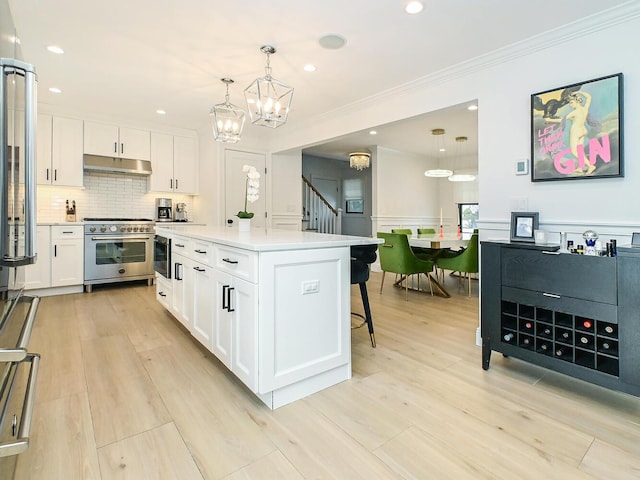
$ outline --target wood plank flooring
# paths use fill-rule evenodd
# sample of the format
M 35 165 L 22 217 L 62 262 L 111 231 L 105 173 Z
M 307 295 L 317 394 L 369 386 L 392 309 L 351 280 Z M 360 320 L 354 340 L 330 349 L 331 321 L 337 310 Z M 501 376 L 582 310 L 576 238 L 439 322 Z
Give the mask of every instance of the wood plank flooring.
M 456 279 L 446 278 L 450 299 L 409 291 L 409 301 L 404 300 L 404 290 L 387 285 L 379 295 L 381 274 L 373 273 L 368 284 L 378 348 L 371 348 L 366 327 L 352 330 L 353 379 L 272 412 L 265 407 L 154 300 L 154 288 L 141 284 L 95 288 L 93 293 L 43 298 L 29 349 L 42 355 L 32 439 L 28 452 L 19 457 L 17 480 L 129 479 L 158 480 L 445 479 L 640 479 L 640 400 L 494 353 L 490 371 L 481 370 L 481 350 L 474 345 L 478 318 L 478 285 L 473 281 L 473 296 L 467 297 L 466 285 L 458 292 Z M 352 311 L 363 312 L 358 288 L 352 286 Z

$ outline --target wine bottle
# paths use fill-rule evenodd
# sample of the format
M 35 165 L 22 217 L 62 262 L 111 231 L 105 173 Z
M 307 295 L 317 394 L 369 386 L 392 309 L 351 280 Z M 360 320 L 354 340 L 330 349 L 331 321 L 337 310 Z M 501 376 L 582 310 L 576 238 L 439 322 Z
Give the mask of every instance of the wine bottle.
M 524 327 L 525 329 L 530 330 L 532 329 L 533 325 L 531 322 L 525 322 Z
M 603 348 L 601 349 L 607 350 L 611 349 L 611 345 L 607 342 L 602 342 L 601 347 Z
M 565 331 L 561 333 L 561 337 L 564 339 L 569 339 L 570 337 L 570 333 Z
M 504 335 L 503 338 L 505 342 L 511 342 L 515 337 L 516 336 L 512 333 L 508 333 Z
M 591 320 L 585 320 L 582 322 L 582 326 L 586 329 L 591 329 L 593 324 L 592 324 Z
M 581 336 L 579 340 L 582 344 L 588 344 L 590 341 L 589 337 Z
M 523 338 L 522 340 L 522 344 L 527 346 L 531 344 L 531 339 L 529 338 Z
M 604 331 L 608 334 L 613 334 L 614 332 L 614 327 L 611 325 L 607 325 L 604 327 Z
M 567 355 L 569 353 L 569 349 L 568 349 L 565 347 L 560 347 L 555 351 L 555 355 L 559 357 Z
M 550 328 L 544 328 L 543 330 L 543 334 L 546 335 L 551 335 L 551 333 L 552 333 Z
M 544 353 L 546 353 L 549 349 L 549 345 L 547 344 L 541 344 L 538 351 Z

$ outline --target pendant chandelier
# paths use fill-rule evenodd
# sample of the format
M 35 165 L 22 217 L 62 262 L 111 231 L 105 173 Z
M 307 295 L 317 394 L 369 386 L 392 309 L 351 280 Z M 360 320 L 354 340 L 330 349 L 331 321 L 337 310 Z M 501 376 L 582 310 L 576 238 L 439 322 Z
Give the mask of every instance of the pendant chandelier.
M 453 174 L 452 170 L 441 168 L 436 168 L 425 171 L 424 175 L 428 177 L 441 178 L 445 178 L 449 177 Z M 431 131 L 432 134 L 436 140 L 437 150 L 441 152 L 447 152 L 444 146 L 444 138 L 445 130 L 441 128 L 438 128 Z M 445 154 L 445 160 L 446 158 L 446 153 Z
M 350 167 L 360 171 L 366 168 L 369 168 L 370 164 L 370 153 L 362 152 L 354 152 L 349 154 Z
M 213 106 L 209 114 L 215 140 L 224 143 L 236 143 L 240 140 L 245 120 L 245 112 L 237 106 L 233 105 L 229 102 L 229 85 L 235 82 L 229 78 L 222 78 L 221 80 L 226 86 L 226 93 L 224 103 Z
M 257 78 L 253 83 L 246 88 L 244 92 L 252 124 L 276 128 L 286 123 L 290 109 L 294 89 L 291 87 L 271 77 L 270 55 L 275 54 L 276 50 L 273 46 L 265 45 L 260 48 L 261 52 L 267 55 L 267 58 L 264 77 Z
M 476 176 L 472 174 L 466 174 L 454 171 L 453 174 L 448 177 L 448 180 L 452 182 L 466 182 L 475 180 Z M 465 136 L 460 136 L 455 139 L 458 145 L 461 145 L 469 139 Z M 460 148 L 456 147 L 456 158 L 461 156 L 460 153 Z M 454 158 L 454 162 L 456 161 Z

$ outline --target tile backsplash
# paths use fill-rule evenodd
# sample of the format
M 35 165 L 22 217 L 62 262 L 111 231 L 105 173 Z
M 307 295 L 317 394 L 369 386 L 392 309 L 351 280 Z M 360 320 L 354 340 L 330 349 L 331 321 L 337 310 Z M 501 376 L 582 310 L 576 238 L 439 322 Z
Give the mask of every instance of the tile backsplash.
M 37 202 L 38 222 L 65 222 L 65 208 L 67 200 L 76 202 L 77 221 L 81 221 L 85 217 L 155 218 L 155 199 L 159 197 L 172 199 L 174 205 L 179 202 L 186 203 L 188 214 L 193 204 L 193 196 L 163 193 L 159 192 L 148 192 L 148 177 L 144 176 L 127 175 L 99 172 L 84 172 L 84 188 L 48 186 L 38 185 L 38 191 Z M 194 220 L 190 214 L 188 220 Z

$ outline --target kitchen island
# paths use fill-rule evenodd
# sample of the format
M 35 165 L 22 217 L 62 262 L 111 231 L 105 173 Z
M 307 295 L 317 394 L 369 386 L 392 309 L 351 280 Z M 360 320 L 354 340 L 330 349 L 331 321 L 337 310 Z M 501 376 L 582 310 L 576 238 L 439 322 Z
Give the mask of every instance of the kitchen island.
M 156 234 L 171 240 L 171 255 L 166 276 L 157 274 L 157 299 L 209 350 L 270 408 L 274 409 L 340 382 L 351 378 L 350 317 L 350 246 L 377 243 L 379 239 L 295 231 L 255 229 L 241 233 L 237 229 L 196 226 L 156 226 Z

